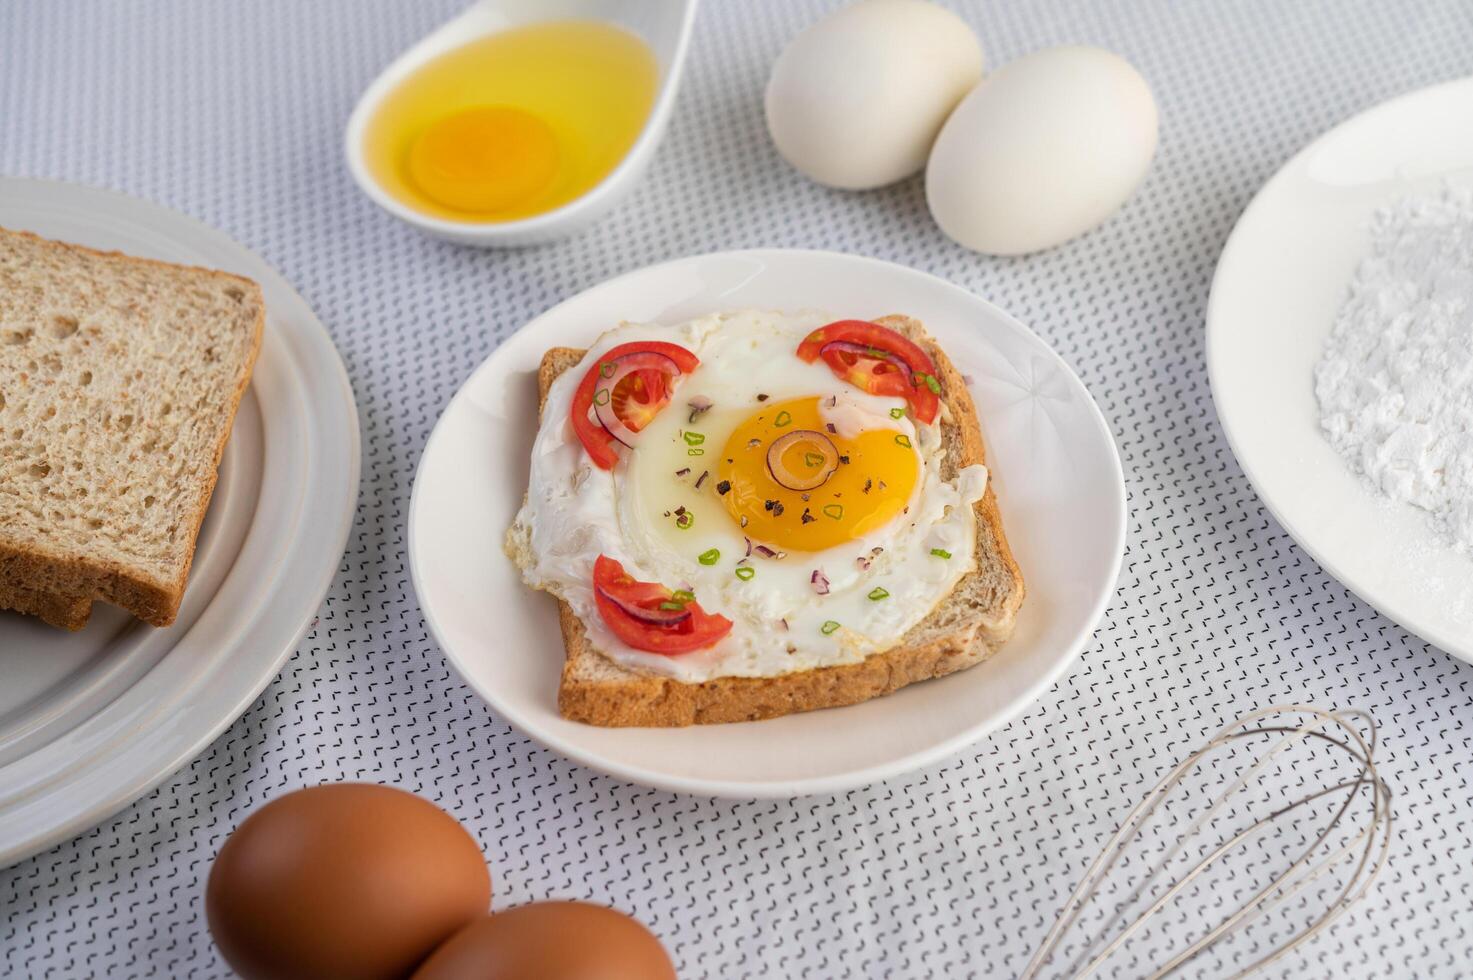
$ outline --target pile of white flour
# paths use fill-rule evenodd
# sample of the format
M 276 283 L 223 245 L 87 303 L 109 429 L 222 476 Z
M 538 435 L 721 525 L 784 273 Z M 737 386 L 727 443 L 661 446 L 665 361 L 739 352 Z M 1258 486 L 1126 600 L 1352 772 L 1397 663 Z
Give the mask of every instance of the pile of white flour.
M 1375 213 L 1371 226 L 1371 251 L 1358 267 L 1314 374 L 1323 430 L 1334 447 L 1385 496 L 1429 510 L 1435 526 L 1458 552 L 1473 549 L 1473 190 L 1449 187 L 1433 195 L 1406 198 Z

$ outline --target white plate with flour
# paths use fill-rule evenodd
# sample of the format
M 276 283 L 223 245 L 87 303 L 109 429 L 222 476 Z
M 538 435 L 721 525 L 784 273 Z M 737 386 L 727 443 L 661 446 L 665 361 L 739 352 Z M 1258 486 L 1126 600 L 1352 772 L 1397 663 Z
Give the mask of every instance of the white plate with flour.
M 70 634 L 13 613 L 0 611 L 0 867 L 73 836 L 129 804 L 197 755 L 259 696 L 308 629 L 340 562 L 356 501 L 359 472 L 359 431 L 352 390 L 330 337 L 301 297 L 259 257 L 191 218 L 114 192 L 49 181 L 0 178 L 0 226 L 108 250 L 221 269 L 254 278 L 263 288 L 268 313 L 259 357 L 228 442 L 177 622 L 156 630 L 103 603 L 96 604 L 87 628 Z
M 451 663 L 500 717 L 556 751 L 603 772 L 669 790 L 745 798 L 780 797 L 848 789 L 939 760 L 1019 714 L 1074 662 L 1113 595 L 1123 553 L 1126 501 L 1119 459 L 1107 425 L 1080 380 L 1040 339 L 1011 317 L 963 289 L 922 273 L 876 260 L 825 252 L 762 250 L 692 257 L 641 270 L 596 286 L 538 317 L 499 347 L 465 383 L 443 414 L 420 460 L 409 515 L 410 566 L 426 620 Z M 974 668 L 861 704 L 755 722 L 672 729 L 604 729 L 566 720 L 557 713 L 557 688 L 564 655 L 554 600 L 526 588 L 501 545 L 526 491 L 531 447 L 538 428 L 536 372 L 543 351 L 558 345 L 585 346 L 621 319 L 675 324 L 711 312 L 746 309 L 825 310 L 836 315 L 871 316 L 900 311 L 922 319 L 962 372 L 967 372 L 987 442 L 988 464 L 1009 540 L 1028 587 L 1014 637 L 994 657 Z
M 1426 236 L 1421 254 L 1408 254 L 1409 235 L 1424 235 L 1430 211 L 1448 205 L 1426 203 L 1473 187 L 1473 78 L 1418 91 L 1367 110 L 1318 139 L 1282 168 L 1250 203 L 1224 248 L 1213 283 L 1207 318 L 1207 355 L 1215 404 L 1231 445 L 1252 484 L 1278 521 L 1324 568 L 1376 609 L 1414 634 L 1462 659 L 1473 661 L 1473 549 L 1458 547 L 1459 534 L 1440 527 L 1435 513 L 1409 501 L 1405 486 L 1452 479 L 1431 450 L 1406 443 L 1385 445 L 1366 414 L 1345 440 L 1370 445 L 1369 479 L 1333 446 L 1322 425 L 1315 373 L 1335 329 L 1334 359 L 1344 378 L 1326 386 L 1345 402 L 1365 401 L 1377 368 L 1369 349 L 1395 352 L 1404 369 L 1410 361 L 1401 334 L 1387 334 L 1387 309 L 1404 309 L 1415 326 L 1424 361 L 1418 370 L 1387 373 L 1396 389 L 1430 401 L 1401 414 L 1401 439 L 1445 436 L 1454 417 L 1437 376 L 1449 370 L 1445 343 L 1427 339 L 1426 329 L 1456 333 L 1458 328 L 1428 309 L 1429 296 L 1446 307 L 1464 292 L 1473 303 L 1473 271 L 1440 276 L 1426 244 L 1446 233 Z M 1473 472 L 1473 449 L 1451 454 Z M 1380 266 L 1360 266 L 1373 253 L 1389 257 Z M 1383 231 L 1373 235 L 1373 220 L 1380 213 Z M 1355 281 L 1358 305 L 1346 307 Z M 1408 427 L 1411 416 L 1434 423 Z M 1360 337 L 1361 347 L 1346 344 L 1348 334 Z M 1464 332 L 1473 314 L 1463 313 Z

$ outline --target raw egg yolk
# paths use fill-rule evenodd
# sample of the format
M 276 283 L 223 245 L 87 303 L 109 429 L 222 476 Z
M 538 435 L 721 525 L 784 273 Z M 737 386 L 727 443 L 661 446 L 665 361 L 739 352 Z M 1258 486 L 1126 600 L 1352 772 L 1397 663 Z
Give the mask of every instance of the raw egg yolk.
M 731 485 L 722 500 L 747 537 L 783 551 L 820 551 L 867 535 L 901 516 L 908 506 L 919 472 L 919 456 L 907 436 L 891 428 L 876 428 L 849 440 L 828 431 L 816 397 L 792 400 L 765 406 L 738 425 L 724 446 L 718 468 L 719 479 Z
M 523 110 L 503 105 L 477 106 L 442 117 L 429 125 L 410 146 L 408 162 L 409 177 L 422 193 L 446 207 L 473 212 L 495 212 L 521 204 L 543 192 L 558 174 L 559 147 L 552 129 L 542 119 Z

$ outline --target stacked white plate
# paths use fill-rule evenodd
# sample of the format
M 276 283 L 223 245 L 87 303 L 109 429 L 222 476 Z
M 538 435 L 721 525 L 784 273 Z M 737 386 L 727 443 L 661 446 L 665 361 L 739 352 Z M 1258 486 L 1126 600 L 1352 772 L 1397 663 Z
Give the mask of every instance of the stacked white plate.
M 47 181 L 0 179 L 0 226 L 108 250 L 221 269 L 253 278 L 262 286 L 267 304 L 266 330 L 253 378 L 240 407 L 202 533 L 179 619 L 168 629 L 153 629 L 99 602 L 86 629 L 72 635 L 11 613 L 0 612 L 0 865 L 11 863 L 83 831 L 154 787 L 202 750 L 255 700 L 308 630 L 340 561 L 356 501 L 359 472 L 359 430 L 354 400 L 343 366 L 325 329 L 297 293 L 263 261 L 224 236 L 180 214 L 112 192 Z

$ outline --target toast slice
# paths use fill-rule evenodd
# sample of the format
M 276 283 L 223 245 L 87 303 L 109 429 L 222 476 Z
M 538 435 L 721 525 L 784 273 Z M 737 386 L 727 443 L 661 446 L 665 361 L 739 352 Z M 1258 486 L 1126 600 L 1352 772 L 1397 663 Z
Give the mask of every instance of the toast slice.
M 558 697 L 559 712 L 568 719 L 608 727 L 639 726 L 667 727 L 754 720 L 865 701 L 913 683 L 963 670 L 984 661 L 1011 636 L 1025 591 L 1022 575 L 1007 542 L 991 479 L 983 498 L 976 503 L 978 567 L 961 579 L 954 591 L 892 649 L 870 655 L 864 661 L 765 678 L 729 677 L 689 683 L 624 667 L 592 647 L 581 622 L 564 601 L 558 600 L 566 655 Z M 942 421 L 943 473 L 950 480 L 962 466 L 985 462 L 984 444 L 972 399 L 960 374 L 918 321 L 897 314 L 875 321 L 903 333 L 924 347 L 935 361 L 947 411 Z M 544 354 L 538 376 L 541 408 L 554 379 L 581 361 L 586 351 L 555 347 Z
M 155 626 L 168 626 L 177 617 L 201 525 L 217 479 L 217 469 L 260 345 L 266 305 L 255 282 L 225 273 L 102 252 L 0 228 L 0 607 L 34 615 L 59 628 L 81 629 L 97 599 L 116 604 Z

